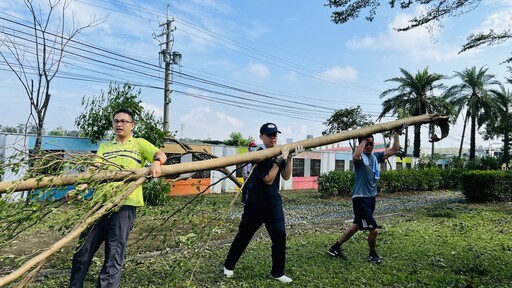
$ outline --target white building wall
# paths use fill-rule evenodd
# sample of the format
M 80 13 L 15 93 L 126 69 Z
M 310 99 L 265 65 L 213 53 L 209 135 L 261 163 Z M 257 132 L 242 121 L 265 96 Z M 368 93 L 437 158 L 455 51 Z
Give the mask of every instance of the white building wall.
M 396 170 L 396 157 L 394 156 L 392 156 L 388 158 L 385 160 L 387 167 L 388 172 L 390 170 Z
M 236 192 L 237 188 L 236 184 L 232 182 L 232 181 L 228 179 L 224 179 L 219 183 L 215 185 L 210 188 L 211 193 Z M 221 146 L 214 145 L 216 146 L 212 146 L 212 154 L 218 157 L 224 157 L 233 155 L 237 155 L 237 147 Z M 218 171 L 212 170 L 211 173 L 211 182 L 214 183 L 227 176 Z M 236 165 L 232 165 L 232 166 L 225 167 L 230 171 L 236 170 Z
M 291 176 L 289 180 L 284 180 L 281 176 L 280 183 L 280 189 L 283 190 L 292 190 L 293 186 L 292 187 L 293 182 L 292 180 L 293 176 L 292 178 Z
M 0 158 L 3 163 L 7 163 L 11 161 L 19 162 L 20 157 L 23 157 L 24 160 L 28 160 L 28 150 L 26 140 L 27 139 L 24 135 L 10 134 L 0 134 Z M 22 165 L 17 173 L 6 167 L 5 173 L 1 177 L 1 181 L 14 181 L 22 178 L 25 173 L 27 169 L 27 165 Z M 23 191 L 15 192 L 9 196 L 10 201 L 15 201 L 23 197 Z M 16 159 L 11 160 L 14 156 Z M 26 164 L 26 161 L 22 162 Z
M 2 158 L 1 159 L 4 163 L 8 162 L 11 157 L 16 156 L 17 157 L 16 162 L 19 162 L 20 157 L 24 157 L 25 160 L 28 159 L 28 150 L 26 141 L 26 137 L 23 135 L 18 135 L 12 134 L 8 135 L 2 134 L 0 146 L 1 154 Z M 7 169 L 5 173 L 2 177 L 2 181 L 12 181 L 20 179 L 24 174 L 27 168 L 25 164 L 20 169 L 18 173 L 16 173 L 9 169 Z
M 320 173 L 322 174 L 327 173 L 334 170 L 335 168 L 336 153 L 334 152 L 323 152 L 325 153 L 321 153 L 321 166 Z

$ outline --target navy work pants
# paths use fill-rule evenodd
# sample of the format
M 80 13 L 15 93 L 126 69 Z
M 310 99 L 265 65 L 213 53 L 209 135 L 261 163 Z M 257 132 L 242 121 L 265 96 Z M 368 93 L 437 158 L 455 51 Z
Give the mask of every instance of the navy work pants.
M 240 257 L 245 250 L 256 231 L 264 224 L 268 232 L 272 242 L 272 266 L 271 275 L 274 277 L 279 277 L 284 275 L 285 265 L 285 261 L 286 237 L 284 215 L 282 204 L 282 199 L 280 195 L 274 198 L 260 198 L 252 194 L 250 194 L 244 207 L 244 211 L 239 226 L 239 230 L 231 246 L 224 264 L 227 269 L 233 270 Z
M 97 281 L 96 287 L 118 287 L 120 281 L 127 243 L 130 231 L 135 223 L 136 213 L 136 207 L 132 206 L 122 206 L 119 210 L 105 215 L 89 230 L 82 233 L 79 240 L 77 250 L 73 257 L 70 281 L 70 287 L 82 287 L 92 260 L 94 255 L 104 240 L 105 243 L 105 259 Z

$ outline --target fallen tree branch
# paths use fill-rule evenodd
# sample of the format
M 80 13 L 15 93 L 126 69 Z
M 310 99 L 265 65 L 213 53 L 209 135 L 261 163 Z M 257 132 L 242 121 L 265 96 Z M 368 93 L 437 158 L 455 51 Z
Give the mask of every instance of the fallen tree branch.
M 0 287 L 1 287 L 13 281 L 31 269 L 35 266 L 45 262 L 48 258 L 76 238 L 86 229 L 104 215 L 117 207 L 123 202 L 125 198 L 146 181 L 147 177 L 141 177 L 129 185 L 127 189 L 114 198 L 109 202 L 104 205 L 89 217 L 83 220 L 83 222 L 65 236 L 38 255 L 25 262 L 22 266 L 4 277 L 0 278 Z M 30 273 L 25 277 L 33 277 L 34 273 Z M 28 282 L 29 279 L 26 279 L 21 282 Z M 97 204 L 93 209 L 98 207 Z
M 359 129 L 332 134 L 283 145 L 289 147 L 290 152 L 294 152 L 297 145 L 301 145 L 306 149 L 326 145 L 381 132 L 388 131 L 402 127 L 404 123 L 410 126 L 428 123 L 433 123 L 437 125 L 441 128 L 442 133 L 441 137 L 434 135 L 430 141 L 439 141 L 447 136 L 449 130 L 448 117 L 442 114 L 425 114 L 423 115 L 406 118 L 390 122 L 378 124 Z M 43 188 L 51 185 L 56 186 L 63 186 L 72 185 L 80 179 L 85 179 L 96 182 L 104 182 L 124 179 L 127 181 L 132 181 L 148 174 L 149 168 L 140 168 L 133 170 L 126 170 L 114 171 L 108 170 L 101 173 L 86 173 L 48 177 L 44 177 L 5 182 L 0 182 L 0 194 L 5 192 L 20 191 Z M 211 170 L 238 164 L 250 162 L 254 163 L 277 156 L 281 153 L 281 146 L 239 155 L 234 155 L 220 158 L 162 166 L 162 176 L 168 176 L 200 171 Z

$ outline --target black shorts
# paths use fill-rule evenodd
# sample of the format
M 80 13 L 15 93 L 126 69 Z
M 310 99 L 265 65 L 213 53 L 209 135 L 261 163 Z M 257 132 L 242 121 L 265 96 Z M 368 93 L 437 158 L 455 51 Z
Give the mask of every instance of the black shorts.
M 353 223 L 357 224 L 361 230 L 372 230 L 378 228 L 376 221 L 373 216 L 373 213 L 375 209 L 376 197 L 356 197 L 352 199 L 354 213 L 355 217 Z

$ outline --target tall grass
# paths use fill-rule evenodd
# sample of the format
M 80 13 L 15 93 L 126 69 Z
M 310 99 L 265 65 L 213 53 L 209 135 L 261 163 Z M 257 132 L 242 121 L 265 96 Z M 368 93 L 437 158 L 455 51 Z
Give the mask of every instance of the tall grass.
M 454 204 L 427 207 L 380 219 L 379 224 L 385 227 L 379 236 L 377 249 L 384 262 L 379 265 L 368 262 L 368 251 L 365 232 L 358 232 L 345 246 L 348 262 L 328 257 L 327 250 L 347 225 L 341 218 L 338 222 L 306 223 L 289 227 L 287 231 L 287 259 L 286 274 L 294 280 L 288 287 L 512 287 L 512 224 L 511 220 L 512 204 Z M 234 278 L 229 279 L 222 276 L 222 265 L 232 240 L 237 230 L 238 219 L 225 218 L 226 213 L 240 210 L 239 204 L 229 208 L 233 196 L 205 195 L 196 203 L 154 232 L 150 245 L 132 245 L 128 250 L 128 255 L 120 287 L 280 287 L 284 285 L 270 278 L 271 260 L 271 243 L 265 229 L 261 228 L 236 266 Z M 147 208 L 139 213 L 135 230 L 130 239 L 135 242 L 150 226 L 160 223 L 167 215 L 186 202 L 188 198 L 179 198 L 167 206 L 158 208 Z M 332 203 L 332 199 L 322 199 L 309 193 L 284 193 L 288 205 L 318 205 Z M 64 273 L 33 282 L 30 287 L 66 287 L 69 276 L 68 270 L 60 270 Z M 87 279 L 86 287 L 93 287 L 101 264 L 100 258 L 96 258 Z M 69 262 L 64 262 L 52 267 L 69 267 Z M 159 253 L 147 254 L 155 250 Z

